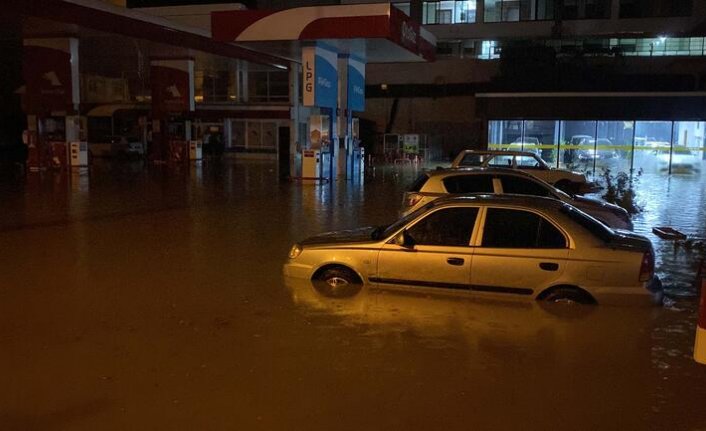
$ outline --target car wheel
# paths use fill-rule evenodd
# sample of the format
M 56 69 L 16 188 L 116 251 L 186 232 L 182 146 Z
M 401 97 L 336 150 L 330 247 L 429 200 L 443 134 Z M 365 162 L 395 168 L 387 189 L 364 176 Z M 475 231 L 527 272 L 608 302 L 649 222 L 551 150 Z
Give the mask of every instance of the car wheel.
M 550 303 L 570 305 L 588 305 L 595 304 L 595 300 L 587 293 L 577 288 L 565 287 L 561 287 L 552 290 L 541 299 L 544 301 Z
M 363 284 L 355 272 L 349 269 L 341 267 L 334 267 L 325 270 L 318 276 L 314 283 L 316 290 L 324 296 L 336 298 L 342 298 L 354 296 L 361 290 Z
M 563 319 L 579 319 L 584 318 L 591 314 L 595 311 L 596 307 L 591 306 L 591 304 L 596 304 L 595 300 L 586 292 L 578 288 L 567 286 L 565 287 L 557 287 L 543 294 L 538 298 L 540 306 L 544 311 L 556 317 Z

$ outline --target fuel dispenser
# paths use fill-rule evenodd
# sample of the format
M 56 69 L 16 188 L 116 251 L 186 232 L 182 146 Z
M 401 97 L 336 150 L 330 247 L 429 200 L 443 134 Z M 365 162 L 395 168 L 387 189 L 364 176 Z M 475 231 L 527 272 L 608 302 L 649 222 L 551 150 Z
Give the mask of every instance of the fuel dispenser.
M 302 179 L 309 180 L 313 180 L 321 178 L 321 152 L 318 150 L 313 150 L 303 150 L 302 165 Z
M 86 142 L 70 142 L 70 167 L 84 167 L 88 166 L 88 146 Z
M 192 140 L 189 144 L 189 160 L 194 161 L 201 161 L 203 158 L 203 145 L 201 141 L 197 140 Z

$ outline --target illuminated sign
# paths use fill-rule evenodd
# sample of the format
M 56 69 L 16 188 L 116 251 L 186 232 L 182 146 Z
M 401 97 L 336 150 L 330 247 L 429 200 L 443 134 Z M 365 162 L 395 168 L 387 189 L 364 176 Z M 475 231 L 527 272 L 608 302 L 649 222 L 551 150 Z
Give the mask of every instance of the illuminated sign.
M 348 82 L 347 103 L 349 111 L 354 111 L 361 112 L 365 110 L 365 63 L 352 57 L 348 57 L 348 74 L 347 78 Z
M 330 108 L 334 109 L 337 107 L 338 95 L 338 86 L 337 53 L 332 50 L 320 45 L 315 46 L 307 46 L 302 49 L 302 78 L 303 102 L 304 106 L 313 106 Z

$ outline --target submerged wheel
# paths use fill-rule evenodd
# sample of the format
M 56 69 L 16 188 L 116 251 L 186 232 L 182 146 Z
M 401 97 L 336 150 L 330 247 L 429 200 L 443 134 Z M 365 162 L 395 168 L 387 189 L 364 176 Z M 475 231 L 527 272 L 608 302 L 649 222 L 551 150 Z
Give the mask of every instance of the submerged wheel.
M 321 294 L 328 297 L 341 298 L 353 296 L 361 290 L 363 284 L 355 272 L 347 268 L 341 267 L 332 267 L 323 271 L 315 280 L 315 287 Z
M 564 287 L 562 286 L 550 290 L 542 294 L 538 299 L 541 307 L 550 314 L 563 319 L 574 319 L 586 317 L 594 312 L 595 307 L 590 306 L 596 304 L 595 300 L 590 294 L 579 288 L 568 286 Z
M 551 303 L 573 305 L 577 304 L 582 305 L 590 305 L 595 304 L 595 300 L 587 293 L 581 289 L 569 287 L 561 287 L 552 290 L 544 296 L 542 298 L 543 301 Z

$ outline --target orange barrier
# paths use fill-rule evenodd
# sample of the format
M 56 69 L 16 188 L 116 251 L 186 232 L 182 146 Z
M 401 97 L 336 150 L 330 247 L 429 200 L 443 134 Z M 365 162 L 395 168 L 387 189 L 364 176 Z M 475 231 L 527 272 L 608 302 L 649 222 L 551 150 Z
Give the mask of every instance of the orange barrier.
M 698 362 L 706 365 L 706 278 L 702 278 L 701 283 L 701 294 L 699 310 L 699 317 L 696 332 L 694 352 L 694 359 Z

